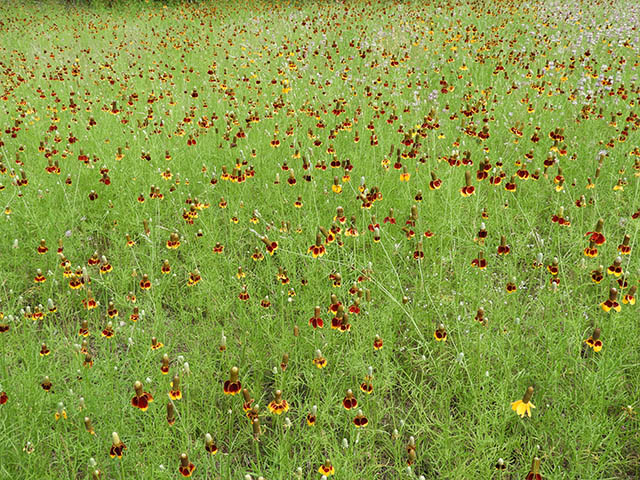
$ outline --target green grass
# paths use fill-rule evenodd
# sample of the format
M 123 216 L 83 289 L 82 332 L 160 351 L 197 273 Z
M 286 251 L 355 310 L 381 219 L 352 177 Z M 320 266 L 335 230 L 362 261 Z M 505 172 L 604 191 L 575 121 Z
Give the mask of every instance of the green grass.
M 26 2 L 0 6 L 2 85 L 0 89 L 0 208 L 0 309 L 10 330 L 0 334 L 0 388 L 9 398 L 0 408 L 0 478 L 87 479 L 98 468 L 102 478 L 179 478 L 180 454 L 187 453 L 196 467 L 193 478 L 321 478 L 317 468 L 330 458 L 337 478 L 525 478 L 536 455 L 545 479 L 635 479 L 640 475 L 640 437 L 637 418 L 640 357 L 637 306 L 623 304 L 620 312 L 605 313 L 600 306 L 615 286 L 622 296 L 639 283 L 636 257 L 639 158 L 637 6 L 625 1 L 610 7 L 590 1 L 559 8 L 553 2 L 439 5 L 423 2 L 261 2 L 241 7 L 235 4 L 132 2 L 94 5 Z M 260 410 L 261 436 L 256 440 L 239 396 L 224 395 L 223 386 L 233 365 Z M 333 331 L 328 310 L 332 293 L 348 308 L 358 298 L 348 290 L 361 288 L 361 313 L 349 315 L 350 332 Z M 323 257 L 315 259 L 307 252 L 321 227 L 330 229 L 339 206 L 348 220 Z M 72 270 L 85 268 L 85 287 L 71 290 L 57 251 L 59 238 Z M 626 234 L 632 253 L 621 257 L 627 289 L 606 272 Z M 583 255 L 590 233 L 602 217 L 606 239 L 595 259 Z M 183 398 L 175 401 L 176 422 L 168 426 L 166 412 L 171 379 L 179 374 Z M 156 399 L 144 413 L 129 405 L 138 379 Z M 520 418 L 509 406 L 534 386 L 532 418 Z M 85 367 L 78 330 L 87 319 L 93 368 Z M 484 158 L 493 165 L 488 177 L 507 174 L 499 186 L 475 179 Z M 223 168 L 231 175 L 237 162 L 256 174 L 240 183 L 223 179 Z M 279 416 L 266 409 L 279 388 L 291 408 Z M 540 179 L 516 180 L 515 192 L 504 189 L 521 164 Z M 108 457 L 114 431 L 127 446 L 121 460 Z M 109 274 L 86 264 L 95 251 L 114 267 Z M 367 194 L 377 187 L 383 198 L 362 209 L 361 181 Z M 182 216 L 196 200 L 207 205 L 189 225 Z M 348 388 L 354 390 L 359 408 L 348 412 L 341 404 Z M 603 349 L 595 353 L 584 344 L 598 326 Z M 307 322 L 319 305 L 325 328 L 314 330 Z M 415 205 L 417 216 L 411 240 L 402 229 Z M 210 433 L 220 451 L 213 457 L 204 449 L 204 434 Z M 359 390 L 370 365 L 373 371 L 371 396 Z M 351 161 L 353 171 L 330 167 L 332 146 L 339 162 Z M 559 264 L 557 288 L 546 268 L 556 256 Z M 550 220 L 562 208 L 571 225 L 565 228 Z M 409 438 L 415 439 L 416 461 L 407 470 Z M 482 271 L 470 265 L 481 250 L 489 265 Z M 321 370 L 311 363 L 318 348 L 329 363 Z M 476 194 L 461 197 L 467 170 Z M 447 342 L 436 342 L 433 334 L 441 323 L 447 329 Z M 369 425 L 358 430 L 352 422 L 360 408 Z M 267 254 L 262 235 L 279 244 L 274 256 Z M 100 306 L 90 311 L 82 306 L 90 291 Z M 172 360 L 168 376 L 159 371 L 164 353 Z M 317 424 L 310 428 L 304 419 L 316 404 Z M 603 264 L 603 282 L 594 284 L 590 273 Z M 467 150 L 474 165 L 449 166 L 464 155 Z M 175 231 L 181 247 L 167 250 L 166 243 Z M 512 252 L 496 255 L 503 234 Z M 430 191 L 431 171 L 442 181 L 442 188 Z M 483 221 L 489 234 L 483 245 L 476 239 Z M 192 287 L 186 280 L 197 269 L 203 279 Z M 109 321 L 113 321 L 114 338 L 100 336 Z M 116 319 L 106 316 L 110 300 L 120 312 Z M 49 159 L 59 165 L 60 174 L 45 172 Z M 565 137 L 555 145 L 549 134 L 558 128 Z M 473 320 L 479 308 L 485 309 L 486 325 Z M 69 418 L 54 420 L 61 401 Z M 53 382 L 51 393 L 40 388 L 45 375 Z M 95 436 L 85 431 L 84 416 L 91 418 Z M 145 273 L 153 283 L 148 291 L 139 286 Z M 353 218 L 359 237 L 345 236 Z M 367 228 L 380 222 L 380 242 Z M 39 321 L 27 317 L 39 308 L 47 314 Z M 100 183 L 102 168 L 107 168 L 111 185 Z M 284 161 L 298 180 L 290 187 Z M 392 207 L 398 224 L 383 223 Z M 491 135 L 485 141 L 476 136 L 485 125 Z M 384 340 L 382 350 L 372 348 L 376 334 Z M 290 283 L 284 285 L 276 276 L 285 269 Z M 420 145 L 404 146 L 405 132 Z M 341 285 L 334 287 L 330 274 L 341 274 Z M 149 198 L 154 184 L 164 199 Z M 425 258 L 413 260 L 421 241 Z M 545 170 L 543 163 L 550 156 L 558 162 Z M 151 351 L 152 336 L 165 346 Z M 518 286 L 513 294 L 504 289 L 511 280 Z M 284 354 L 290 355 L 287 369 L 279 367 Z M 306 173 L 297 151 L 311 164 Z M 415 148 L 415 158 L 396 157 Z M 47 281 L 33 282 L 39 268 Z M 42 238 L 50 250 L 37 253 Z M 160 273 L 166 258 L 172 273 Z M 141 319 L 129 321 L 135 305 Z M 541 253 L 543 268 L 531 267 Z M 265 260 L 251 259 L 256 247 Z M 52 353 L 40 357 L 42 342 Z M 500 457 L 508 468 L 494 469 Z M 335 177 L 343 193 L 332 191 Z M 250 299 L 239 300 L 244 285 Z M 17 185 L 23 171 L 28 185 Z M 562 190 L 553 180 L 562 173 Z M 411 179 L 399 180 L 404 167 Z M 48 313 L 50 298 L 58 311 Z

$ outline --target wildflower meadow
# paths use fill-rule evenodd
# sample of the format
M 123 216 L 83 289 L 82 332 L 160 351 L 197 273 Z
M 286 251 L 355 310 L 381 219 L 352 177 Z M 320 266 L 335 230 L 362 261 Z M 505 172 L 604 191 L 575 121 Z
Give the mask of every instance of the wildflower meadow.
M 640 479 L 640 352 L 638 232 L 640 228 L 640 4 L 633 1 L 400 0 L 92 1 L 17 0 L 0 5 L 0 479 L 276 479 L 624 480 Z

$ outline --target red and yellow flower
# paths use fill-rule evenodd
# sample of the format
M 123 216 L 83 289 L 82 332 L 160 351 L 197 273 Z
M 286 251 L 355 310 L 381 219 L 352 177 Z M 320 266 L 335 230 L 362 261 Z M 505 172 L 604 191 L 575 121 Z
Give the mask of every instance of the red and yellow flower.
M 510 247 L 506 242 L 506 236 L 502 235 L 500 245 L 498 246 L 497 253 L 499 255 L 506 255 L 510 253 Z
M 315 426 L 317 418 L 317 407 L 315 404 L 307 415 L 306 418 L 306 422 L 308 426 Z
M 437 190 L 441 188 L 442 184 L 442 180 L 438 178 L 435 172 L 431 171 L 431 181 L 429 182 L 429 186 L 430 190 Z
M 630 239 L 630 238 L 629 234 L 625 235 L 622 242 L 618 247 L 618 252 L 622 255 L 629 255 L 631 251 L 631 246 L 629 245 Z
M 346 393 L 346 395 L 342 401 L 342 404 L 345 409 L 350 410 L 356 408 L 358 404 L 357 400 L 354 395 L 352 390 L 348 389 Z
M 282 396 L 282 390 L 276 390 L 274 400 L 271 401 L 268 406 L 269 410 L 273 413 L 279 415 L 289 410 L 289 406 L 286 400 Z
M 36 271 L 36 275 L 34 277 L 34 282 L 37 283 L 44 283 L 46 280 L 46 278 L 43 273 L 41 269 L 38 268 Z
M 584 235 L 590 237 L 590 241 L 594 243 L 595 245 L 600 246 L 604 244 L 606 240 L 604 235 L 602 233 L 603 224 L 604 220 L 602 218 L 598 220 L 596 227 L 594 231 L 588 232 Z
M 485 258 L 484 257 L 484 252 L 479 250 L 478 255 L 475 259 L 472 260 L 471 265 L 471 266 L 476 267 L 480 269 L 485 269 L 487 266 L 487 262 Z
M 589 347 L 593 349 L 594 352 L 598 352 L 602 349 L 603 343 L 600 339 L 601 332 L 601 328 L 595 328 L 593 333 L 589 338 L 585 340 L 585 344 Z
M 637 290 L 637 286 L 635 285 L 634 284 L 624 296 L 622 300 L 623 304 L 635 305 L 636 301 L 635 296 Z
M 271 255 L 273 255 L 278 248 L 278 243 L 275 241 L 270 241 L 268 237 L 267 236 L 263 236 L 259 239 L 265 244 L 267 252 Z
M 49 248 L 47 247 L 45 239 L 41 239 L 39 246 L 38 245 L 37 250 L 38 254 L 44 255 L 45 254 L 48 252 Z
M 540 469 L 540 460 L 537 456 L 533 460 L 531 469 L 527 476 L 526 476 L 525 480 L 543 480 L 541 474 L 539 473 Z
M 218 450 L 218 448 L 213 439 L 211 435 L 212 434 L 207 433 L 206 435 L 205 433 L 205 449 L 209 454 L 213 455 L 217 454 Z
M 326 477 L 328 477 L 335 474 L 335 469 L 331 463 L 329 459 L 326 459 L 323 465 L 320 466 L 317 472 Z
M 590 275 L 593 282 L 597 284 L 601 282 L 604 277 L 603 275 L 604 269 L 605 268 L 601 265 L 596 269 L 591 271 Z
M 622 276 L 623 270 L 621 266 L 622 261 L 621 257 L 617 256 L 612 265 L 610 265 L 607 269 L 607 273 L 616 277 Z
M 467 197 L 471 196 L 475 194 L 475 188 L 471 183 L 471 171 L 467 170 L 466 172 L 465 170 L 465 186 L 463 186 L 460 190 L 460 192 L 463 197 Z
M 238 367 L 233 366 L 230 371 L 230 378 L 224 382 L 223 387 L 223 392 L 228 395 L 235 395 L 241 392 L 241 383 L 239 380 L 239 371 Z
M 434 336 L 435 340 L 439 342 L 443 342 L 447 340 L 447 333 L 445 328 L 443 324 L 441 322 L 434 332 Z
M 187 453 L 182 453 L 180 457 L 180 461 L 179 472 L 183 477 L 190 477 L 196 468 L 194 464 L 190 462 Z
M 147 274 L 143 274 L 142 278 L 140 282 L 140 288 L 144 290 L 147 290 L 151 288 L 151 283 Z
M 110 339 L 111 338 L 115 335 L 114 329 L 113 326 L 113 322 L 109 321 L 101 333 L 102 337 Z
M 621 312 L 621 307 L 617 300 L 618 292 L 616 288 L 610 288 L 609 298 L 600 304 L 601 308 L 606 312 L 613 310 L 616 312 Z
M 116 307 L 115 306 L 113 301 L 108 301 L 107 315 L 109 318 L 113 318 L 117 317 L 119 313 Z
M 43 380 L 40 384 L 41 388 L 47 392 L 53 393 L 52 387 L 52 383 L 49 378 L 48 376 L 45 376 Z
M 88 326 L 88 322 L 87 320 L 83 320 L 81 324 L 81 328 L 79 330 L 78 335 L 84 337 L 88 337 L 90 333 L 89 330 Z
M 323 320 L 320 316 L 321 307 L 320 306 L 316 306 L 314 310 L 314 315 L 309 320 L 309 325 L 313 327 L 314 329 L 319 328 L 323 328 L 324 324 Z
M 324 357 L 319 349 L 318 348 L 315 352 L 314 358 L 312 362 L 319 369 L 321 369 L 327 366 L 327 361 L 325 357 Z
M 201 276 L 199 271 L 197 268 L 193 270 L 195 271 L 190 272 L 189 277 L 187 282 L 187 286 L 193 286 L 200 282 L 201 278 Z
M 308 248 L 307 252 L 311 254 L 313 258 L 317 258 L 321 257 L 326 253 L 326 249 L 322 241 L 322 235 L 317 232 L 315 244 L 313 244 Z
M 112 432 L 112 445 L 110 449 L 109 454 L 111 458 L 117 458 L 121 459 L 124 451 L 127 447 L 121 440 L 117 432 Z
M 559 272 L 559 261 L 557 257 L 554 257 L 551 264 L 547 265 L 547 271 L 553 276 L 557 276 Z
M 169 373 L 170 365 L 170 360 L 168 354 L 165 353 L 162 358 L 161 363 L 161 367 L 160 369 L 162 374 L 165 375 Z
M 353 422 L 357 429 L 358 428 L 363 428 L 367 426 L 368 425 L 368 421 L 367 417 L 363 414 L 362 410 L 358 410 L 358 414 L 354 417 Z
M 584 255 L 588 257 L 593 258 L 597 257 L 598 254 L 598 250 L 595 243 L 596 242 L 590 241 L 589 245 L 584 249 Z
M 176 374 L 173 378 L 172 382 L 170 383 L 171 389 L 168 394 L 172 401 L 173 400 L 180 400 L 182 397 L 182 393 L 180 387 L 180 379 L 178 375 Z
M 134 384 L 135 395 L 131 398 L 131 405 L 136 408 L 140 409 L 141 411 L 145 411 L 148 409 L 149 403 L 153 402 L 153 398 L 151 394 L 143 391 L 143 386 L 140 381 L 136 381 Z
M 245 301 L 249 300 L 250 296 L 247 290 L 247 286 L 243 284 L 242 289 L 238 295 L 238 297 L 241 301 Z

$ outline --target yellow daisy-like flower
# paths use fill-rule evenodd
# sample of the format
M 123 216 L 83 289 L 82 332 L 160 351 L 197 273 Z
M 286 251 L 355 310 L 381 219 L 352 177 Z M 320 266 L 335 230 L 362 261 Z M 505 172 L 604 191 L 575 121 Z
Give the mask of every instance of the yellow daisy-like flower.
M 511 403 L 511 407 L 516 413 L 522 417 L 526 415 L 531 418 L 531 409 L 536 408 L 530 401 L 533 394 L 533 388 L 531 385 L 527 390 L 522 399 Z

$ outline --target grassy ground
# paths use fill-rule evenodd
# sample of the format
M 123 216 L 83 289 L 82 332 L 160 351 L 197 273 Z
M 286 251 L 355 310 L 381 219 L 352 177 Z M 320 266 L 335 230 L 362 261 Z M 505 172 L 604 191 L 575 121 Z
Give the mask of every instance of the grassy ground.
M 128 3 L 109 7 L 27 2 L 0 5 L 1 119 L 0 236 L 0 388 L 7 402 L 0 406 L 0 478 L 110 478 L 179 478 L 182 452 L 195 467 L 192 478 L 320 478 L 319 468 L 328 458 L 338 478 L 524 479 L 537 456 L 545 479 L 631 479 L 640 477 L 640 440 L 637 415 L 640 358 L 637 307 L 623 301 L 638 285 L 638 176 L 640 169 L 637 5 L 623 1 L 610 6 L 588 0 L 571 7 L 553 2 L 444 3 L 378 2 L 271 2 L 196 4 Z M 222 386 L 235 365 L 259 416 L 259 436 L 243 410 L 242 395 L 225 395 Z M 155 400 L 144 413 L 131 405 L 136 380 Z M 531 417 L 521 418 L 510 406 L 533 386 Z M 331 329 L 333 296 L 351 313 L 341 319 L 351 330 Z M 595 229 L 607 237 L 594 258 L 584 252 Z M 278 389 L 290 408 L 279 416 L 268 409 Z M 612 288 L 617 288 L 621 312 L 602 310 Z M 110 459 L 114 431 L 126 446 L 121 458 Z M 598 327 L 603 347 L 597 352 L 585 343 Z M 342 404 L 348 389 L 353 390 L 358 406 L 347 411 Z M 173 376 L 179 376 L 182 399 L 169 398 Z M 219 450 L 214 456 L 204 449 L 208 432 Z M 318 305 L 324 328 L 308 324 Z M 619 254 L 623 275 L 607 274 Z M 363 429 L 353 425 L 359 409 L 369 422 Z M 318 349 L 328 365 L 319 369 L 313 361 Z M 316 237 L 327 253 L 313 259 Z M 473 195 L 460 195 L 468 173 Z M 497 255 L 502 235 L 511 252 Z M 175 424 L 167 422 L 167 404 L 174 408 Z M 370 395 L 359 389 L 364 381 L 374 385 Z M 165 353 L 169 361 L 168 375 L 160 371 Z M 305 420 L 316 405 L 315 427 Z M 487 268 L 471 266 L 483 254 Z M 630 254 L 619 251 L 627 234 Z M 166 248 L 174 233 L 180 248 Z M 272 256 L 265 247 L 273 241 L 279 246 Z M 78 335 L 86 319 L 90 336 Z M 602 265 L 602 282 L 591 278 Z M 477 176 L 487 161 L 487 179 Z M 165 345 L 152 350 L 152 337 Z M 571 225 L 551 221 L 555 214 Z M 558 274 L 549 273 L 556 257 Z M 95 434 L 84 427 L 88 416 Z

